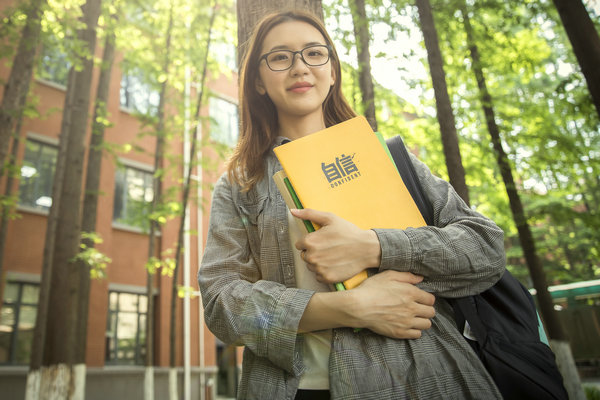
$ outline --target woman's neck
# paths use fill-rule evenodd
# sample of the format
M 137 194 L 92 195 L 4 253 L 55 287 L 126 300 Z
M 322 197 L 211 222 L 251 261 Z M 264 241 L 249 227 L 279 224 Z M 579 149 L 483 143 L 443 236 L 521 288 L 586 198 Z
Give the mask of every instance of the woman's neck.
M 304 116 L 296 118 L 288 116 L 284 118 L 279 118 L 279 135 L 284 136 L 292 140 L 294 140 L 308 135 L 323 129 L 325 129 L 325 124 L 323 115 L 320 112 L 319 115 L 308 116 Z

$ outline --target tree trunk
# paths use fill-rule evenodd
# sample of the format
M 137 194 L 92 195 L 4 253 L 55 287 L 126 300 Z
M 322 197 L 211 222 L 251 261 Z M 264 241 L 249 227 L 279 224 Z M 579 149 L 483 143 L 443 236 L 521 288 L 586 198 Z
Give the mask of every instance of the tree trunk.
M 375 98 L 373 82 L 371 73 L 369 43 L 370 38 L 369 25 L 366 13 L 365 4 L 365 0 L 352 0 L 351 7 L 355 38 L 357 47 L 359 80 L 359 84 L 362 95 L 362 101 L 364 109 L 364 115 L 374 131 L 378 130 L 375 109 Z
M 196 157 L 196 150 L 199 130 L 198 127 L 201 119 L 200 115 L 203 104 L 203 97 L 208 66 L 208 56 L 210 48 L 214 23 L 217 11 L 217 3 L 212 6 L 211 16 L 208 28 L 203 64 L 202 74 L 200 80 L 199 91 L 193 125 L 191 131 L 191 145 L 189 151 L 187 170 L 184 174 L 184 188 L 181 203 L 181 210 L 182 210 L 178 232 L 177 246 L 175 254 L 175 267 L 173 272 L 171 302 L 170 327 L 170 341 L 171 367 L 173 371 L 175 367 L 176 339 L 176 314 L 178 298 L 178 276 L 183 253 L 185 226 L 189 196 L 191 188 L 191 179 Z M 190 296 L 187 292 L 185 296 Z
M 165 54 L 163 69 L 164 76 L 167 77 L 161 84 L 160 98 L 157 112 L 158 120 L 156 135 L 157 135 L 154 170 L 154 177 L 153 186 L 155 190 L 153 200 L 151 213 L 157 208 L 161 201 L 162 193 L 162 183 L 163 175 L 158 173 L 162 169 L 163 164 L 165 141 L 165 112 L 169 70 L 172 33 L 173 23 L 173 5 L 171 2 L 168 24 L 166 33 Z M 147 359 L 147 369 L 145 377 L 152 381 L 145 382 L 146 387 L 153 385 L 154 379 L 152 371 L 153 369 L 153 345 L 154 337 L 153 333 L 154 323 L 154 319 L 148 317 L 147 334 L 147 349 L 150 349 L 151 353 L 146 355 Z M 149 238 L 150 242 L 149 249 L 149 257 L 153 257 L 155 252 L 155 241 L 156 233 L 160 228 L 156 220 L 151 220 L 151 230 Z M 149 274 L 147 284 L 149 306 L 151 301 L 152 307 L 154 307 L 153 290 L 153 277 Z M 175 392 L 169 391 L 169 399 L 176 400 L 177 386 L 177 381 L 172 379 L 172 374 L 169 374 L 169 387 L 175 386 Z M 153 387 L 152 389 L 144 393 L 148 396 L 154 397 Z M 147 315 L 150 317 L 154 310 L 149 309 Z M 174 371 L 174 363 L 170 365 Z M 173 359 L 174 353 L 169 356 Z
M 0 176 L 4 175 L 4 165 L 8 151 L 10 139 L 14 132 L 15 122 L 20 119 L 26 100 L 32 78 L 33 70 L 37 48 L 40 41 L 41 21 L 41 16 L 47 0 L 31 0 L 26 6 L 26 23 L 21 34 L 16 54 L 14 58 L 9 77 L 5 85 L 0 112 Z
M 100 182 L 100 175 L 103 151 L 102 151 L 105 127 L 103 121 L 106 117 L 106 112 L 115 46 L 115 37 L 114 32 L 107 32 L 104 49 L 100 75 L 97 89 L 88 156 L 82 217 L 81 222 L 81 231 L 87 233 L 94 233 L 96 229 L 97 207 Z M 78 310 L 77 331 L 76 335 L 77 343 L 75 349 L 75 362 L 78 373 L 83 375 L 78 378 L 85 380 L 86 368 L 86 356 L 87 334 L 90 282 L 90 266 L 83 260 L 79 260 L 76 267 L 79 272 L 79 292 L 77 304 Z M 82 239 L 82 243 L 88 248 L 92 248 L 96 245 L 92 239 Z
M 600 37 L 589 14 L 584 5 L 582 0 L 552 0 L 558 12 L 586 81 L 594 104 L 600 118 Z
M 269 13 L 286 10 L 302 10 L 310 12 L 317 16 L 323 22 L 322 0 L 262 0 L 258 1 L 252 0 L 237 0 L 237 6 L 238 38 L 238 66 L 243 58 L 246 48 L 245 46 L 256 24 Z
M 514 181 L 510 164 L 502 144 L 498 125 L 496 124 L 492 98 L 487 88 L 478 49 L 475 43 L 473 32 L 466 6 L 464 3 L 461 10 L 463 18 L 468 44 L 472 59 L 473 70 L 476 77 L 487 127 L 490 135 L 502 178 L 507 192 L 514 221 L 518 231 L 520 241 L 533 284 L 537 292 L 537 298 L 539 306 L 549 337 L 555 344 L 553 348 L 558 355 L 557 360 L 561 361 L 558 365 L 565 380 L 567 390 L 571 389 L 568 394 L 571 399 L 583 399 L 580 381 L 574 384 L 568 380 L 576 376 L 576 368 L 568 345 L 566 335 L 554 309 L 553 302 L 548 290 L 545 272 L 540 259 L 537 254 L 535 242 L 525 215 L 522 203 Z M 560 344 L 567 343 L 567 350 Z M 575 389 L 578 385 L 580 393 Z M 565 350 L 570 354 L 564 355 Z
M 22 120 L 22 113 L 32 78 L 36 52 L 40 40 L 41 22 L 41 16 L 47 0 L 33 0 L 25 6 L 26 22 L 21 34 L 16 54 L 14 58 L 9 77 L 5 85 L 0 110 L 0 179 L 4 174 L 6 161 L 11 165 L 16 159 L 18 149 L 20 128 Z M 11 208 L 6 202 L 1 210 L 0 237 L 0 309 L 2 308 L 4 285 L 3 261 L 8 221 Z M 7 199 L 12 195 L 13 175 L 10 171 L 7 178 L 5 194 Z M 6 160 L 12 137 L 14 137 L 11 157 Z
M 421 28 L 423 33 L 436 101 L 437 116 L 440 128 L 443 147 L 450 183 L 465 202 L 469 205 L 469 192 L 466 184 L 464 167 L 463 166 L 459 147 L 454 115 L 448 92 L 443 64 L 443 60 L 439 44 L 430 2 L 429 0 L 416 0 Z
M 25 400 L 37 400 L 41 397 L 40 392 L 41 388 L 42 372 L 46 370 L 42 368 L 45 351 L 46 328 L 48 316 L 50 292 L 52 284 L 52 271 L 56 228 L 58 221 L 58 212 L 61 199 L 64 171 L 66 167 L 67 144 L 69 136 L 71 121 L 71 114 L 74 91 L 66 91 L 63 107 L 63 115 L 61 123 L 61 132 L 52 189 L 52 205 L 48 214 L 42 262 L 42 273 L 38 301 L 38 307 L 36 315 L 36 320 L 32 342 L 30 365 L 27 379 Z M 75 74 L 72 68 L 69 72 L 67 87 L 73 87 Z
M 5 273 L 3 268 L 4 252 L 8 228 L 8 222 L 14 207 L 12 203 L 4 203 L 0 208 L 0 310 L 2 309 L 4 296 L 5 282 Z M 12 149 L 7 161 L 9 165 L 14 165 L 18 155 L 20 142 L 19 135 L 21 130 L 22 116 L 16 122 L 15 137 L 12 143 Z M 10 171 L 7 176 L 4 196 L 5 200 L 11 198 L 13 194 L 12 189 L 14 182 L 14 176 L 15 172 Z
M 52 266 L 52 284 L 49 299 L 51 306 L 48 310 L 44 358 L 44 365 L 48 366 L 48 374 L 42 375 L 42 388 L 51 387 L 57 390 L 45 390 L 40 393 L 48 398 L 58 397 L 72 399 L 83 397 L 85 380 L 78 379 L 73 366 L 76 361 L 75 345 L 77 340 L 79 285 L 79 272 L 75 258 L 79 251 L 81 228 L 81 204 L 84 152 L 85 148 L 84 141 L 88 124 L 90 96 L 96 38 L 96 27 L 101 8 L 101 0 L 88 0 L 82 7 L 84 28 L 78 32 L 78 38 L 85 44 L 87 54 L 80 57 L 81 70 L 74 72 L 74 81 L 72 86 L 66 89 L 73 92 L 71 110 L 63 110 L 70 115 L 70 132 L 63 136 L 68 137 L 66 156 L 66 166 L 62 178 L 63 182 L 57 220 Z

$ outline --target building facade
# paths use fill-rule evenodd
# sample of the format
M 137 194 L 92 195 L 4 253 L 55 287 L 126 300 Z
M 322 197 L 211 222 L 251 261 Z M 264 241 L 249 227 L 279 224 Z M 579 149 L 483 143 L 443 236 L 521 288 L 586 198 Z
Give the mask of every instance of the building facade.
M 86 399 L 137 399 L 143 396 L 146 330 L 145 321 L 150 311 L 154 317 L 154 357 L 156 398 L 167 398 L 172 277 L 156 272 L 153 293 L 155 309 L 149 310 L 146 286 L 149 241 L 147 211 L 153 196 L 152 185 L 156 139 L 140 121 L 139 115 L 151 113 L 158 103 L 158 94 L 137 77 L 121 69 L 123 56 L 118 56 L 113 66 L 107 106 L 110 125 L 105 131 L 105 140 L 111 150 L 106 152 L 102 161 L 96 232 L 103 239 L 96 248 L 110 259 L 101 277 L 91 280 L 86 359 L 87 370 Z M 52 202 L 52 186 L 59 141 L 68 67 L 57 53 L 42 48 L 38 68 L 30 90 L 37 100 L 38 117 L 23 119 L 15 164 L 19 169 L 10 190 L 18 193 L 17 218 L 9 221 L 3 261 L 4 274 L 0 320 L 0 392 L 3 398 L 23 398 L 37 308 L 47 218 Z M 199 185 L 191 197 L 186 218 L 185 252 L 179 275 L 179 285 L 190 288 L 177 301 L 176 324 L 176 361 L 181 398 L 191 399 L 233 397 L 236 385 L 239 350 L 226 347 L 205 328 L 196 277 L 205 241 L 210 206 L 211 184 L 222 171 L 223 157 L 209 145 L 217 142 L 225 149 L 237 140 L 237 77 L 235 73 L 211 78 L 207 85 L 210 93 L 201 114 L 212 119 L 200 133 L 210 144 L 201 150 L 202 167 L 195 168 L 192 177 Z M 172 218 L 165 223 L 157 241 L 156 256 L 174 252 L 181 218 Z M 181 186 L 185 167 L 182 162 L 164 166 L 170 171 L 164 183 L 166 189 Z M 169 160 L 188 155 L 190 142 L 180 137 L 168 143 Z M 99 74 L 98 67 L 94 71 L 90 109 L 90 120 Z M 11 69 L 4 62 L 0 67 L 0 79 L 7 80 Z M 6 194 L 7 180 L 4 176 L 0 182 L 0 190 Z M 97 57 L 102 58 L 102 46 L 97 46 Z

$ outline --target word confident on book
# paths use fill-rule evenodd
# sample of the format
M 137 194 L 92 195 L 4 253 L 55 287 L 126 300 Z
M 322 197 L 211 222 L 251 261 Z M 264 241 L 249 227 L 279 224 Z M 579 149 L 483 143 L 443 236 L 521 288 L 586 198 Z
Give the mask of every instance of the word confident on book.
M 343 154 L 339 157 L 335 157 L 335 162 L 329 164 L 321 163 L 322 170 L 332 189 L 346 182 L 348 182 L 361 176 L 361 174 L 353 160 L 355 155 L 349 156 Z

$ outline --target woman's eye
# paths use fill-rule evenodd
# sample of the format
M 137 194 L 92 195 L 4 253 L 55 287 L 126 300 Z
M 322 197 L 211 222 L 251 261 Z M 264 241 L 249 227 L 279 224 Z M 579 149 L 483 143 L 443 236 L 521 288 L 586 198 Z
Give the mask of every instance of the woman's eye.
M 275 62 L 281 61 L 285 61 L 289 59 L 289 57 L 287 54 L 283 53 L 274 53 L 276 54 L 272 54 L 270 58 L 270 61 Z

